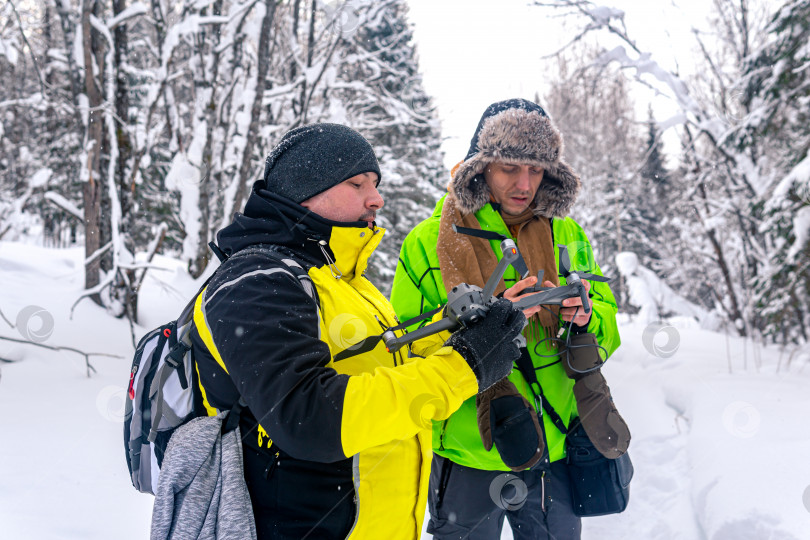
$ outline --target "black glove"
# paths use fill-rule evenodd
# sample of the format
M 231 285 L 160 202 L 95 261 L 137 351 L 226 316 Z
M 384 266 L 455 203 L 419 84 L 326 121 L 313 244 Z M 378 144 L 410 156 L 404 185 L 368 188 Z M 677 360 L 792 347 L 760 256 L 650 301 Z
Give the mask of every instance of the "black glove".
M 514 307 L 511 301 L 499 298 L 491 307 L 482 320 L 454 333 L 445 344 L 454 348 L 468 363 L 476 375 L 480 392 L 484 391 L 509 374 L 512 369 L 512 362 L 520 356 L 518 346 L 513 342 L 526 324 L 526 319 L 522 312 Z

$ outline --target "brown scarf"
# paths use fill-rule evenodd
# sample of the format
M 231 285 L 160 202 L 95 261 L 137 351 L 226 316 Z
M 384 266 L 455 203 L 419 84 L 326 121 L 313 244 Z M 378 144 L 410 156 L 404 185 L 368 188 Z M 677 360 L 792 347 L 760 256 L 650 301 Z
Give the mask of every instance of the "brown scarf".
M 481 229 L 474 214 L 463 215 L 459 209 L 454 195 L 451 191 L 447 196 L 442 211 L 437 246 L 438 257 L 443 283 L 447 291 L 462 282 L 482 287 L 497 265 L 497 258 L 488 240 L 456 233 L 452 229 L 452 225 Z M 541 269 L 545 270 L 543 280 L 551 281 L 555 286 L 559 285 L 550 224 L 548 219 L 534 215 L 530 208 L 517 216 L 500 214 L 515 239 L 532 276 Z M 538 341 L 543 338 L 555 336 L 559 326 L 558 306 L 548 306 L 553 312 L 542 310 L 531 318 L 524 334 L 529 340 Z M 507 288 L 502 279 L 495 290 L 496 295 Z

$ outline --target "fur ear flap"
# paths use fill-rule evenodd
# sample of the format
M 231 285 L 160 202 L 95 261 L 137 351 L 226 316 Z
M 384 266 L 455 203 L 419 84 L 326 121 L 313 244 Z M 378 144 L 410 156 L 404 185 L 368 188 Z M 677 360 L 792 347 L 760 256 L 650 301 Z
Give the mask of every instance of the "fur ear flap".
M 554 165 L 549 167 L 545 170 L 543 179 L 535 197 L 535 215 L 548 218 L 555 217 L 564 217 L 568 214 L 576 199 L 581 187 L 580 179 L 567 163 L 561 161 Z
M 456 172 L 450 187 L 457 201 L 458 208 L 464 213 L 474 213 L 490 201 L 490 190 L 484 179 L 483 172 L 489 162 L 478 155 L 462 163 Z

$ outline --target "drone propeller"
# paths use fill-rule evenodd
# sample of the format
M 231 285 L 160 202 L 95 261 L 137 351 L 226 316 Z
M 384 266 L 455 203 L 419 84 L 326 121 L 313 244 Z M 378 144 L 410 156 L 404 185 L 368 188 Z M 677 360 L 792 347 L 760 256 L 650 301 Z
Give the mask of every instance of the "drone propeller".
M 339 361 L 354 356 L 369 352 L 373 350 L 383 338 L 382 334 L 370 336 L 351 346 L 341 351 L 334 356 L 334 361 Z
M 582 279 L 600 282 L 609 282 L 609 278 L 591 273 L 578 271 L 572 272 L 570 258 L 568 253 L 567 246 L 560 244 L 558 245 L 559 253 L 560 272 L 562 276 L 566 278 L 573 273 L 575 273 Z
M 570 273 L 570 260 L 566 245 L 558 245 L 559 252 L 559 256 L 560 270 L 563 276 L 567 277 Z
M 462 227 L 453 224 L 452 227 L 453 231 L 459 234 L 490 240 L 495 240 L 502 243 L 509 238 L 501 234 L 491 231 Z M 529 270 L 520 252 L 516 252 L 517 256 L 512 262 L 512 266 L 518 273 L 522 279 L 527 277 L 529 273 Z
M 581 273 L 577 272 L 581 279 L 586 279 L 590 281 L 605 282 L 609 282 L 609 278 L 589 273 Z

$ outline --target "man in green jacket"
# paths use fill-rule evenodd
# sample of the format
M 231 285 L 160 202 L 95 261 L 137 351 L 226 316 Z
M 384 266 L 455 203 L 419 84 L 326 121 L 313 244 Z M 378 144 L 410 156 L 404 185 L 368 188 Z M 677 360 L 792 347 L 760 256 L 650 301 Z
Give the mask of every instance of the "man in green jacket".
M 629 431 L 612 403 L 600 372 L 588 373 L 588 382 L 570 368 L 564 351 L 572 336 L 590 335 L 600 347 L 602 361 L 620 345 L 616 321 L 616 303 L 607 283 L 589 283 L 589 313 L 578 298 L 569 298 L 560 306 L 525 309 L 529 324 L 524 332 L 528 344 L 518 368 L 513 369 L 503 387 L 516 388 L 534 417 L 539 439 L 536 457 L 516 468 L 509 441 L 527 440 L 524 434 L 498 441 L 494 420 L 490 431 L 488 397 L 469 398 L 451 417 L 433 425 L 434 460 L 430 479 L 428 532 L 436 539 L 499 539 L 504 517 L 509 520 L 515 538 L 580 538 L 581 525 L 572 508 L 563 432 L 577 417 L 589 418 L 591 439 L 599 439 L 598 449 L 610 458 L 623 454 L 629 442 Z M 565 285 L 565 277 L 558 272 L 559 244 L 567 246 L 572 269 L 601 275 L 587 236 L 576 222 L 566 216 L 580 190 L 580 180 L 566 163 L 561 161 L 563 146 L 560 133 L 540 106 L 520 98 L 494 103 L 483 113 L 465 160 L 455 167 L 448 195 L 439 200 L 432 216 L 417 226 L 404 240 L 390 299 L 401 321 L 415 317 L 447 303 L 446 291 L 462 282 L 482 287 L 502 256 L 499 237 L 481 234 L 480 230 L 514 239 L 528 267 L 530 277 L 523 279 L 511 265 L 496 291 L 513 301 L 528 287 L 536 285 L 538 270 L 544 270 L 544 286 Z M 555 414 L 544 413 L 544 400 Z

